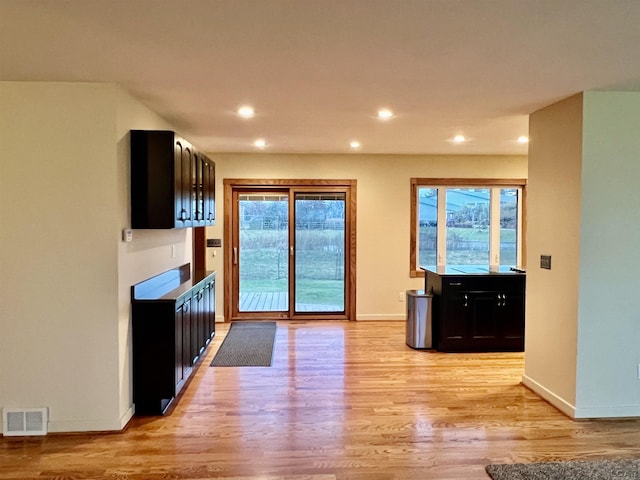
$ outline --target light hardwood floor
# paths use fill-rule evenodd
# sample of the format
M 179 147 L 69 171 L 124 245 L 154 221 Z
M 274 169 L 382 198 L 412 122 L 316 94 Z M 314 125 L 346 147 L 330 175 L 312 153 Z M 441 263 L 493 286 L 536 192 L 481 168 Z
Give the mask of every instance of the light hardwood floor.
M 488 479 L 483 469 L 488 463 L 524 462 L 571 459 L 640 458 L 640 419 L 585 421 L 573 421 L 519 384 L 523 369 L 523 353 L 451 354 L 414 351 L 405 345 L 404 322 L 279 322 L 272 367 L 213 368 L 208 366 L 229 327 L 218 324 L 218 332 L 206 356 L 172 413 L 163 417 L 134 418 L 123 433 L 54 435 L 34 438 L 0 438 L 0 478 L 95 479 L 177 479 L 242 478 L 266 480 L 323 480 Z

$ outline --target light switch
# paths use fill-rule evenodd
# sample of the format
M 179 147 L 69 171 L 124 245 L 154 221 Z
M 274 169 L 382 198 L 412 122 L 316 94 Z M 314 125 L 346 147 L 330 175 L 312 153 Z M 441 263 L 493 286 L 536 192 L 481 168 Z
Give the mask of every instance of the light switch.
M 540 268 L 545 269 L 551 269 L 551 255 L 541 255 L 540 258 Z

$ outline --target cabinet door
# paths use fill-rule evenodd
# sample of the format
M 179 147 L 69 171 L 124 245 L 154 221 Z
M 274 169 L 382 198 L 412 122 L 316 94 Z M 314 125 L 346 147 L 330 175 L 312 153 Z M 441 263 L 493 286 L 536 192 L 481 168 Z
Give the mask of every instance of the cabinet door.
M 186 219 L 184 223 L 184 227 L 191 227 L 193 224 L 193 213 L 194 209 L 193 200 L 193 188 L 194 180 L 193 175 L 194 153 L 192 145 L 188 145 L 183 151 L 182 166 L 183 175 L 182 176 L 182 189 L 183 207 L 186 212 Z
M 505 349 L 521 351 L 524 350 L 525 312 L 524 295 L 518 292 L 504 292 L 497 308 L 498 323 L 500 331 L 501 344 Z
M 196 316 L 196 335 L 193 337 L 194 341 L 193 347 L 194 349 L 195 357 L 199 357 L 204 350 L 206 343 L 205 311 L 204 288 L 201 288 L 198 292 L 194 293 L 194 297 L 195 305 L 194 312 Z
M 192 206 L 191 202 L 192 172 L 193 153 L 191 145 L 182 139 L 176 137 L 175 144 L 174 171 L 175 221 L 176 228 L 192 227 Z
M 182 356 L 183 376 L 185 380 L 190 376 L 192 369 L 191 342 L 192 319 L 191 304 L 191 298 L 185 300 L 183 307 L 183 329 Z
M 211 160 L 206 159 L 203 165 L 204 214 L 205 225 L 215 225 L 215 165 Z
M 183 339 L 184 317 L 184 311 L 182 303 L 181 305 L 177 307 L 175 314 L 175 332 L 174 336 L 175 346 L 175 379 L 174 383 L 175 387 L 175 393 L 179 392 L 185 379 L 184 375 L 183 358 Z
M 499 347 L 499 330 L 497 314 L 498 303 L 500 298 L 498 293 L 486 291 L 488 292 L 468 292 L 468 305 L 470 310 L 469 325 L 470 340 L 476 349 L 491 349 Z
M 449 292 L 441 296 L 440 314 L 439 337 L 438 348 L 442 350 L 463 350 L 467 348 L 469 343 L 468 326 L 469 298 L 467 292 Z
M 193 220 L 192 225 L 195 227 L 205 225 L 205 209 L 204 176 L 204 167 L 205 157 L 199 152 L 195 151 L 193 156 L 192 169 L 192 176 L 193 182 L 191 190 L 193 209 Z
M 205 312 L 205 321 L 207 336 L 207 341 L 208 343 L 215 333 L 215 290 L 214 285 L 216 284 L 212 281 L 208 281 L 205 286 L 204 294 Z
M 176 138 L 175 142 L 174 151 L 174 200 L 175 204 L 174 209 L 174 223 L 176 227 L 181 227 L 186 219 L 186 211 L 183 205 L 182 188 L 182 174 L 183 176 L 182 165 L 183 151 L 185 146 L 182 140 Z
M 209 283 L 210 287 L 209 308 L 209 335 L 211 339 L 215 334 L 215 316 L 216 310 L 215 301 L 216 297 L 215 292 L 215 280 L 213 280 Z

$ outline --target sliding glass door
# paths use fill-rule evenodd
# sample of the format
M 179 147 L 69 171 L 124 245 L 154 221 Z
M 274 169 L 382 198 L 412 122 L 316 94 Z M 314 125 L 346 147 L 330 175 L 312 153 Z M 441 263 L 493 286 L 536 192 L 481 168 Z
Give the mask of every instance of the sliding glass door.
M 355 215 L 350 212 L 350 189 L 344 187 L 299 185 L 282 188 L 260 188 L 239 185 L 229 187 L 231 214 L 228 218 L 231 232 L 227 249 L 229 260 L 229 275 L 231 286 L 224 288 L 231 298 L 232 308 L 225 314 L 233 319 L 254 318 L 271 318 L 282 319 L 306 316 L 340 318 L 350 317 L 355 292 L 348 279 L 355 257 L 355 236 L 350 223 Z

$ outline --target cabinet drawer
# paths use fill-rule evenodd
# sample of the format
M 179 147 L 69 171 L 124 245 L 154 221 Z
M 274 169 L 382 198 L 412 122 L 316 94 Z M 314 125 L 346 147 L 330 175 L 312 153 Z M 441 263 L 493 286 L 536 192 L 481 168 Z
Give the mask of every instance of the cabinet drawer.
M 524 291 L 524 276 L 515 276 L 473 276 L 445 277 L 442 281 L 442 285 L 443 293 L 447 292 L 470 291 L 498 291 L 502 292 L 509 291 L 521 292 Z

